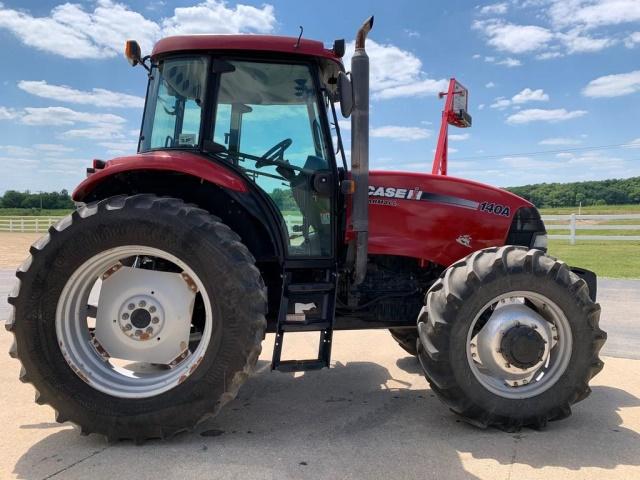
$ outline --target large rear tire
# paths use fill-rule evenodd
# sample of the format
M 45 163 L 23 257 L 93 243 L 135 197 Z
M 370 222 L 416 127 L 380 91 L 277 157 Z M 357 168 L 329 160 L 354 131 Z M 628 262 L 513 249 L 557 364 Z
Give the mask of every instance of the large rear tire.
M 8 300 L 14 309 L 5 327 L 16 336 L 11 355 L 22 362 L 21 381 L 34 384 L 37 403 L 52 405 L 58 422 L 70 421 L 78 425 L 83 434 L 100 433 L 112 440 L 129 439 L 139 442 L 152 438 L 164 438 L 192 428 L 202 420 L 216 414 L 223 405 L 232 399 L 255 365 L 260 352 L 266 326 L 266 291 L 253 257 L 234 232 L 209 213 L 176 199 L 144 195 L 113 197 L 81 208 L 51 227 L 48 234 L 31 246 L 30 256 L 17 271 L 18 283 Z M 186 303 L 188 308 L 183 330 L 187 335 L 178 348 L 186 349 L 174 362 L 149 360 L 141 371 L 132 373 L 115 364 L 97 341 L 102 307 L 108 310 L 113 306 L 99 302 L 93 314 L 87 314 L 83 307 L 90 309 L 88 292 L 81 282 L 99 261 L 110 261 L 115 252 L 125 252 L 129 261 L 120 262 L 99 276 L 102 292 L 110 275 L 122 285 L 124 270 L 153 279 L 157 272 L 160 284 L 168 278 L 185 291 L 195 291 Z M 132 356 L 144 356 L 166 340 L 178 317 L 170 314 L 175 306 L 169 301 L 165 306 L 166 318 L 162 317 L 162 298 L 147 285 L 140 285 L 140 294 L 159 302 L 159 306 L 134 303 L 124 303 L 122 314 L 113 314 L 114 332 L 129 335 L 118 340 L 122 345 L 132 345 Z M 96 352 L 103 356 L 104 365 L 94 359 Z M 89 315 L 95 316 L 95 327 L 91 327 Z M 161 252 L 151 260 L 149 252 Z M 176 292 L 167 292 L 168 298 L 175 298 Z M 139 288 L 134 281 L 129 291 Z
M 600 306 L 590 299 L 587 284 L 570 271 L 566 264 L 535 250 L 512 246 L 477 251 L 448 268 L 426 294 L 425 305 L 418 318 L 419 342 L 419 358 L 432 389 L 451 410 L 480 427 L 495 426 L 511 432 L 525 426 L 541 429 L 550 420 L 563 419 L 571 414 L 571 405 L 586 398 L 590 392 L 588 381 L 604 367 L 598 353 L 606 339 L 606 333 L 599 328 Z

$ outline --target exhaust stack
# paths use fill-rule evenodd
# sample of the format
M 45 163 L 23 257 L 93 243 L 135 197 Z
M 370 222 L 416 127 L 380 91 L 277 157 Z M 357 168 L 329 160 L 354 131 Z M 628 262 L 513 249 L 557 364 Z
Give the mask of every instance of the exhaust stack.
M 355 183 L 355 189 L 352 206 L 352 227 L 356 236 L 354 285 L 358 285 L 364 280 L 367 268 L 368 244 L 368 188 L 369 158 L 369 58 L 365 50 L 365 44 L 367 36 L 373 25 L 374 17 L 370 16 L 364 23 L 357 32 L 355 44 L 355 52 L 351 61 L 351 79 L 353 87 L 353 108 L 351 116 L 351 176 Z

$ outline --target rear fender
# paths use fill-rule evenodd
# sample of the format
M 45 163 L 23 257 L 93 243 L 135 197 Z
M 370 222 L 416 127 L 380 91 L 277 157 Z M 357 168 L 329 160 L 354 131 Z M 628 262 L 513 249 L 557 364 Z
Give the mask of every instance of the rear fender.
M 175 197 L 193 203 L 219 217 L 239 235 L 257 260 L 282 260 L 284 253 L 281 219 L 277 216 L 256 186 L 231 169 L 212 160 L 187 152 L 171 152 L 163 151 L 118 158 L 107 162 L 104 168 L 97 170 L 78 186 L 73 194 L 73 201 L 86 203 L 121 194 L 153 193 L 158 195 Z

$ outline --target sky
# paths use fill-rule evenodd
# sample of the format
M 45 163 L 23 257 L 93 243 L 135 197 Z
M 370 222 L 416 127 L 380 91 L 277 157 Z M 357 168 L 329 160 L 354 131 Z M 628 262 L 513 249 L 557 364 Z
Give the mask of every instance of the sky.
M 58 1 L 0 0 L 0 190 L 73 190 L 94 158 L 107 159 L 136 152 L 147 77 L 142 68 L 130 68 L 122 53 L 125 40 L 135 38 L 147 54 L 155 42 L 166 35 L 194 33 L 257 33 L 296 36 L 302 24 L 305 37 L 323 41 L 328 48 L 336 38 L 345 38 L 352 49 L 354 33 L 368 15 L 376 15 L 367 49 L 371 58 L 371 166 L 376 169 L 430 172 L 443 106 L 437 95 L 453 76 L 469 89 L 469 109 L 474 125 L 467 129 L 449 128 L 449 174 L 500 186 L 640 176 L 640 0 L 509 0 L 492 4 L 457 0 L 428 1 L 384 0 L 315 2 L 275 0 L 270 2 L 127 0 L 105 0 L 64 3 Z

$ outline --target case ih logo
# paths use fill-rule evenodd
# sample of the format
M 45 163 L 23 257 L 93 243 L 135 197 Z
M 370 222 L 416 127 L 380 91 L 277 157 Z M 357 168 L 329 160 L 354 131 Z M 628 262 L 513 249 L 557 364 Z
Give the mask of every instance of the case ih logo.
M 452 205 L 464 208 L 475 209 L 479 208 L 480 203 L 475 201 L 449 195 L 427 192 L 423 191 L 418 187 L 411 189 L 396 187 L 389 187 L 370 185 L 368 193 L 370 199 L 369 204 L 379 204 L 391 206 L 397 206 L 397 202 L 393 200 L 398 199 L 431 202 Z
M 420 188 L 410 189 L 369 185 L 369 197 L 380 197 L 413 200 L 420 200 L 424 192 L 419 189 Z

